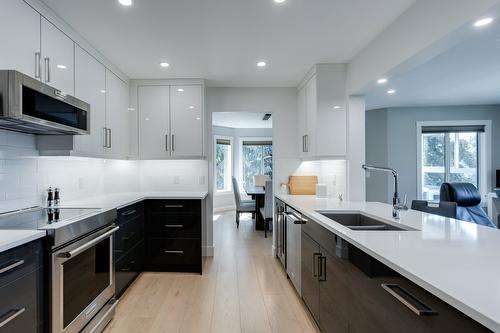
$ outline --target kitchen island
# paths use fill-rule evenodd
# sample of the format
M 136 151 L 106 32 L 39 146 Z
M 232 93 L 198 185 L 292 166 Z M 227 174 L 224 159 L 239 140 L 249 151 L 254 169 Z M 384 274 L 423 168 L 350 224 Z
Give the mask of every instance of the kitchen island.
M 303 218 L 312 225 L 320 227 L 324 234 L 333 234 L 333 243 L 339 238 L 429 293 L 491 330 L 500 332 L 500 282 L 497 278 L 500 274 L 500 231 L 470 223 L 410 210 L 401 212 L 401 220 L 392 219 L 392 205 L 372 202 L 350 202 L 333 199 L 319 199 L 313 196 L 279 195 L 275 197 L 301 213 Z M 364 230 L 353 230 L 319 213 L 359 213 L 405 230 L 368 231 Z M 338 245 L 329 252 L 343 251 Z M 319 275 L 323 272 L 316 272 L 315 266 L 312 273 Z M 304 255 L 301 266 L 304 274 Z M 302 286 L 302 296 L 304 297 L 304 280 Z M 303 224 L 302 231 L 306 228 Z

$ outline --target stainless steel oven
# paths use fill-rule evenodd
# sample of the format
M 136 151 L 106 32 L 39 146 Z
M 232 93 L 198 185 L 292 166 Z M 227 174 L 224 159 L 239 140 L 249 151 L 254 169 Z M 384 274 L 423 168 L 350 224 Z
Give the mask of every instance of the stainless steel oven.
M 95 320 L 96 314 L 101 313 L 106 316 L 106 307 L 114 296 L 115 290 L 113 254 L 113 235 L 119 227 L 111 225 L 90 234 L 68 245 L 53 251 L 51 255 L 52 265 L 52 333 L 80 332 L 91 320 Z

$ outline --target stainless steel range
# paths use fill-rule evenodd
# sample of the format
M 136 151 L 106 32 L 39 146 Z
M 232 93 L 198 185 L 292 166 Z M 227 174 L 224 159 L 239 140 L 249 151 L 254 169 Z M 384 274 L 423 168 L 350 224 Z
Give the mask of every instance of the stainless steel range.
M 0 228 L 7 229 L 35 229 L 47 231 L 51 286 L 49 295 L 51 306 L 50 324 L 52 333 L 95 332 L 100 332 L 113 317 L 116 304 L 114 299 L 115 289 L 113 250 L 113 234 L 119 228 L 113 224 L 116 219 L 116 210 L 105 210 L 89 208 L 33 208 L 0 215 Z

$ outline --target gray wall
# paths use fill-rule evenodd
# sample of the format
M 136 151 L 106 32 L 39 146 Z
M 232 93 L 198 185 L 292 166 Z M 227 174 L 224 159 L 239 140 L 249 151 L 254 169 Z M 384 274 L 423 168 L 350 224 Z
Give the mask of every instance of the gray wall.
M 366 162 L 375 164 L 379 163 L 396 169 L 400 175 L 400 193 L 408 195 L 409 202 L 417 197 L 417 146 L 416 123 L 420 121 L 469 120 L 492 120 L 492 170 L 491 181 L 495 181 L 495 170 L 500 168 L 500 152 L 497 145 L 500 141 L 500 105 L 485 105 L 483 106 L 455 106 L 433 107 L 411 107 L 391 108 L 366 111 Z M 392 182 L 389 176 L 377 175 L 372 172 L 367 180 L 367 200 L 385 202 L 390 202 Z M 489 184 L 490 189 L 495 184 Z

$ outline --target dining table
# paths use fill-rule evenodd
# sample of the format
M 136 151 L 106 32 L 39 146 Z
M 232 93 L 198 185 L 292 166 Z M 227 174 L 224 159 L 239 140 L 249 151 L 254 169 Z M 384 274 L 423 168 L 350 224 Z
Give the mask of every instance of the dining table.
M 264 207 L 265 199 L 265 188 L 262 186 L 253 186 L 253 185 L 244 188 L 246 194 L 250 196 L 256 203 L 255 208 L 255 212 L 256 230 L 264 230 L 265 222 L 263 217 L 260 213 L 260 208 Z

